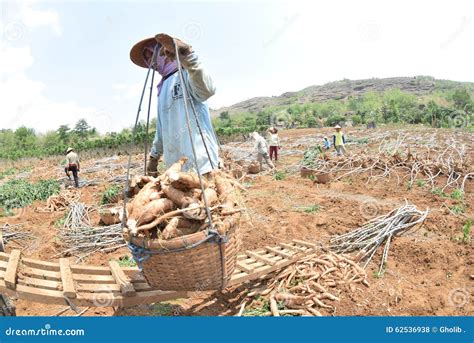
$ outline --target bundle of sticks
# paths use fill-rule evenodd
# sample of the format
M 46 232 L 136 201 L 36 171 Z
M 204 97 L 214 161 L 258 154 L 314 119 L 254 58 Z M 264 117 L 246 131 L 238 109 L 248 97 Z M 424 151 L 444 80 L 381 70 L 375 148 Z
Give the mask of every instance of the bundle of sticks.
M 69 207 L 69 211 L 67 215 L 63 226 L 59 231 L 59 236 L 61 244 L 66 248 L 55 256 L 65 256 L 72 255 L 77 257 L 77 261 L 80 261 L 91 254 L 97 252 L 109 252 L 126 245 L 122 235 L 122 229 L 120 224 L 96 227 L 92 226 L 89 214 L 94 210 L 82 203 L 72 203 Z
M 148 176 L 137 176 L 130 182 L 129 195 L 134 197 L 127 206 L 127 226 L 124 235 L 145 236 L 150 238 L 169 239 L 190 234 L 203 230 L 209 226 L 206 203 L 215 228 L 223 235 L 228 229 L 222 220 L 226 217 L 241 211 L 234 186 L 242 187 L 233 179 L 222 171 L 216 170 L 200 178 L 198 174 L 191 172 L 183 172 L 182 168 L 188 159 L 183 158 L 172 165 L 168 170 L 156 178 Z
M 246 297 L 266 297 L 269 302 L 269 312 L 262 314 L 275 316 L 286 315 L 299 315 L 322 316 L 324 311 L 331 313 L 334 309 L 330 302 L 340 301 L 340 296 L 343 291 L 355 291 L 357 283 L 369 286 L 365 271 L 349 257 L 345 255 L 329 252 L 322 255 L 316 253 L 308 256 L 289 266 L 270 279 L 265 286 L 248 293 Z M 246 302 L 244 301 L 237 316 L 243 315 Z
M 60 211 L 64 210 L 68 208 L 70 204 L 77 202 L 80 198 L 80 192 L 73 190 L 62 190 L 59 194 L 53 195 L 48 198 L 47 202 L 45 207 L 40 207 L 36 208 L 36 212 L 51 212 Z
M 408 147 L 404 151 L 401 144 L 402 143 L 388 146 L 381 144 L 377 152 L 371 151 L 361 151 L 356 154 L 350 154 L 343 157 L 332 157 L 324 153 L 320 158 L 316 158 L 312 161 L 304 161 L 306 167 L 318 173 L 330 173 L 337 176 L 335 181 L 351 175 L 368 174 L 367 182 L 374 181 L 393 176 L 397 178 L 397 182 L 406 181 L 411 185 L 417 180 L 422 180 L 428 183 L 433 187 L 437 186 L 437 181 L 442 182 L 441 186 L 443 190 L 449 187 L 464 191 L 465 181 L 474 178 L 474 172 L 465 149 L 454 144 L 450 144 L 442 148 L 429 148 L 415 153 Z
M 7 243 L 13 242 L 25 249 L 33 243 L 31 242 L 36 240 L 36 236 L 29 232 L 24 230 L 22 224 L 7 224 L 9 223 L 3 225 L 0 229 L 1 235 L 3 240 L 2 244 L 6 245 Z
M 355 261 L 365 261 L 364 268 L 369 264 L 378 248 L 384 245 L 379 271 L 380 274 L 383 270 L 388 257 L 388 253 L 393 237 L 402 233 L 418 224 L 422 224 L 428 214 L 428 209 L 425 211 L 419 211 L 414 205 L 406 204 L 397 209 L 395 209 L 385 215 L 380 216 L 369 221 L 361 227 L 356 230 L 334 237 L 330 241 L 330 248 L 334 251 L 340 253 L 347 253 L 356 252 Z

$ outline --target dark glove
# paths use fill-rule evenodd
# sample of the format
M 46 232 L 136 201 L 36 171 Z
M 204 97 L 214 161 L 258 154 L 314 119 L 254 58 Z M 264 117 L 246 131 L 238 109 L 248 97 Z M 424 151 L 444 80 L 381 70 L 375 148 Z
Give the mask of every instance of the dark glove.
M 158 172 L 157 170 L 159 157 L 156 157 L 150 156 L 148 161 L 147 168 L 147 175 L 154 177 L 156 177 L 158 176 Z
M 162 33 L 155 36 L 156 41 L 161 44 L 161 48 L 159 52 L 161 56 L 166 56 L 173 60 L 175 59 L 175 49 L 173 41 L 173 37 Z M 186 56 L 193 52 L 192 46 L 176 38 L 175 39 L 178 48 L 179 56 Z

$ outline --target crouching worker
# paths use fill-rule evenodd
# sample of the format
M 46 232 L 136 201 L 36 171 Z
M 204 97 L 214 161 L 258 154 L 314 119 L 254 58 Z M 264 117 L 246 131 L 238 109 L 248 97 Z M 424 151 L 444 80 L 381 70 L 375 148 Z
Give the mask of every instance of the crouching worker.
M 254 150 L 256 150 L 257 154 L 257 160 L 259 163 L 261 172 L 263 169 L 263 165 L 262 163 L 264 159 L 266 163 L 271 169 L 274 169 L 275 167 L 270 158 L 268 153 L 268 149 L 266 141 L 258 132 L 253 132 L 251 135 L 252 137 L 255 141 L 255 145 Z
M 80 164 L 78 155 L 74 152 L 73 148 L 69 147 L 66 152 L 66 165 L 65 170 L 67 177 L 68 175 L 69 180 L 71 180 L 70 172 L 72 172 L 74 180 L 75 186 L 77 189 L 79 186 L 78 172 L 80 171 Z
M 147 174 L 151 176 L 157 176 L 158 161 L 162 156 L 166 165 L 171 165 L 185 155 L 188 159 L 182 170 L 195 169 L 193 152 L 188 130 L 188 126 L 185 109 L 185 100 L 189 111 L 191 129 L 199 172 L 205 174 L 218 167 L 218 144 L 212 125 L 208 107 L 205 101 L 215 94 L 215 89 L 212 80 L 203 67 L 191 46 L 177 39 L 176 40 L 179 56 L 175 56 L 175 48 L 173 42 L 173 38 L 165 34 L 159 34 L 152 38 L 145 39 L 134 45 L 130 53 L 130 57 L 133 63 L 144 68 L 149 68 L 150 64 L 161 76 L 161 80 L 158 85 L 158 109 L 155 135 L 147 168 Z M 183 68 L 184 86 L 181 82 L 176 57 L 180 61 Z M 185 88 L 189 99 L 184 98 L 183 88 Z M 199 122 L 202 133 L 202 136 L 195 121 Z M 193 106 L 196 110 L 197 118 L 193 115 Z

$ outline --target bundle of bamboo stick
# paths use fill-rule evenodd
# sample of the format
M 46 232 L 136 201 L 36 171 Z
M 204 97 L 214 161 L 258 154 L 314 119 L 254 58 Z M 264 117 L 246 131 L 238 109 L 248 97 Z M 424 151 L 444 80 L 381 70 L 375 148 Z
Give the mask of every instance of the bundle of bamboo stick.
M 133 198 L 127 206 L 127 225 L 125 235 L 145 236 L 149 238 L 170 239 L 190 234 L 203 230 L 209 226 L 209 222 L 206 210 L 206 202 L 212 216 L 213 223 L 222 222 L 223 217 L 242 211 L 239 204 L 235 187 L 242 187 L 231 177 L 221 171 L 217 170 L 202 176 L 201 183 L 197 172 L 183 172 L 182 167 L 186 162 L 186 158 L 182 158 L 161 175 L 156 178 L 148 176 L 137 176 L 130 182 L 129 193 Z

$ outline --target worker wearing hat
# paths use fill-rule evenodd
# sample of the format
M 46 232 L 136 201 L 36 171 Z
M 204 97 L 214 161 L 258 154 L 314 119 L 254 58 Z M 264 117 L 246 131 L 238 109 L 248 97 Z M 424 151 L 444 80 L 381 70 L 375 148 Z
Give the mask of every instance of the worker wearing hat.
M 214 132 L 206 100 L 216 93 L 212 80 L 203 67 L 191 46 L 175 38 L 178 51 L 178 57 L 184 69 L 183 73 L 184 85 L 182 85 L 178 69 L 173 38 L 165 34 L 159 34 L 154 37 L 143 40 L 134 45 L 130 53 L 130 57 L 133 63 L 144 68 L 149 68 L 150 64 L 161 76 L 161 80 L 158 85 L 158 112 L 155 136 L 150 154 L 147 170 L 148 175 L 156 176 L 158 161 L 162 156 L 166 165 L 171 165 L 185 155 L 189 159 L 183 167 L 184 171 L 195 167 L 191 141 L 188 132 L 183 87 L 185 87 L 189 96 L 187 106 L 190 110 L 190 123 L 199 170 L 203 175 L 218 167 L 218 148 L 217 139 Z M 193 106 L 197 115 L 196 119 L 192 113 Z M 200 133 L 196 121 L 198 121 L 202 134 Z
M 78 155 L 74 152 L 73 148 L 69 147 L 66 151 L 66 163 L 65 172 L 69 179 L 71 179 L 70 174 L 70 172 L 72 172 L 75 184 L 75 187 L 78 188 L 79 186 L 78 172 L 80 171 L 80 164 Z
M 340 125 L 336 125 L 334 128 L 335 132 L 333 136 L 333 144 L 336 150 L 337 154 L 338 155 L 345 154 L 346 152 L 344 145 L 345 145 L 345 138 Z

